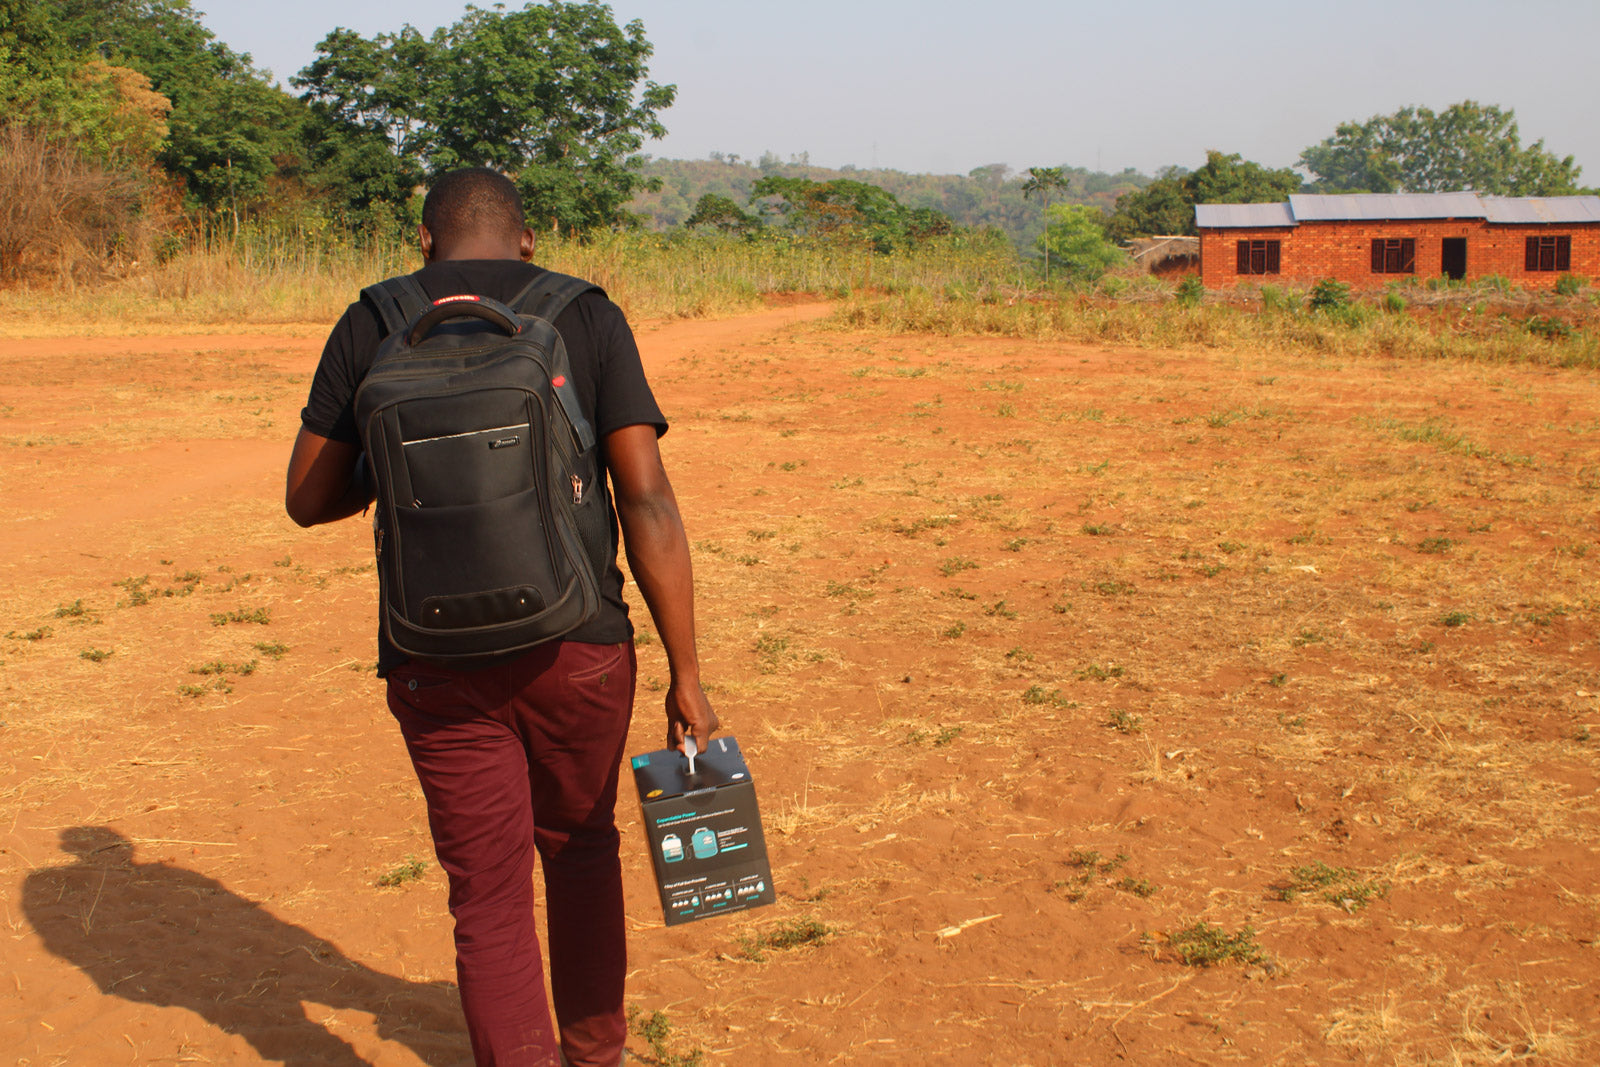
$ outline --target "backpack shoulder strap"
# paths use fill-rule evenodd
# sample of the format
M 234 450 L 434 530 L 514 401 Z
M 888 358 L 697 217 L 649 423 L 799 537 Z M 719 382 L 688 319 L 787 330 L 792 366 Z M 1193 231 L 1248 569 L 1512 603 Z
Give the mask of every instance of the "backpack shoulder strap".
M 554 319 L 577 297 L 589 291 L 599 292 L 604 297 L 604 291 L 588 281 L 567 275 L 546 271 L 529 283 L 508 305 L 519 314 L 535 317 L 554 326 Z M 552 393 L 565 412 L 574 432 L 580 452 L 594 448 L 596 440 L 594 431 L 581 409 L 571 378 L 564 343 L 552 348 Z
M 551 322 L 577 297 L 589 291 L 599 292 L 604 297 L 604 291 L 599 286 L 580 278 L 547 270 L 529 283 L 508 305 L 520 314 L 533 316 Z
M 372 304 L 379 315 L 385 337 L 398 331 L 428 309 L 431 303 L 415 278 L 409 274 L 385 280 L 365 288 L 360 295 Z

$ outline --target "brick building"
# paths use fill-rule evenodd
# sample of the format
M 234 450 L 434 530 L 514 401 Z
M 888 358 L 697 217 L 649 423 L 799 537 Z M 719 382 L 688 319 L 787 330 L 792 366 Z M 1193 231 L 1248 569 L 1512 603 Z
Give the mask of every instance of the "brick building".
M 1377 288 L 1394 281 L 1443 275 L 1457 279 L 1501 275 L 1524 287 L 1548 288 L 1562 275 L 1600 276 L 1600 196 L 1496 197 L 1466 192 L 1423 194 L 1293 195 L 1285 203 L 1196 205 L 1202 280 L 1207 289 L 1229 287 L 1240 283 L 1311 282 L 1331 277 L 1359 288 Z

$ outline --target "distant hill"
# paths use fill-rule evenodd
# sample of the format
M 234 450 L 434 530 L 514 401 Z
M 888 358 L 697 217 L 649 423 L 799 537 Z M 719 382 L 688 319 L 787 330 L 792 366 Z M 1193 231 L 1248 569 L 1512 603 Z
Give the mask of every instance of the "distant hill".
M 1001 163 L 978 167 L 966 175 L 911 174 L 896 170 L 847 167 L 836 169 L 813 166 L 803 154 L 784 162 L 770 152 L 753 162 L 715 152 L 709 160 L 646 159 L 644 174 L 661 179 L 662 187 L 657 192 L 637 194 L 628 208 L 643 217 L 647 228 L 657 230 L 676 228 L 691 214 L 698 199 L 708 193 L 722 194 L 746 206 L 753 182 L 769 173 L 821 181 L 846 178 L 881 186 L 908 207 L 927 207 L 946 212 L 959 227 L 997 227 L 1021 248 L 1031 248 L 1042 227 L 1042 202 L 1025 200 L 1021 189 L 1027 172 L 1018 172 Z M 1052 196 L 1052 202 L 1093 204 L 1110 213 L 1119 195 L 1146 187 L 1153 179 L 1130 168 L 1114 175 L 1078 167 L 1062 167 L 1072 183 L 1067 194 Z

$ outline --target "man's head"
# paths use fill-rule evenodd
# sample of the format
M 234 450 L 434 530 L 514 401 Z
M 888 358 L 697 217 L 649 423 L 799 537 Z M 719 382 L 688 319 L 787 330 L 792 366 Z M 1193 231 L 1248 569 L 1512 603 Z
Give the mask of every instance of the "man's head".
M 447 172 L 434 183 L 424 201 L 419 241 L 425 260 L 496 259 L 531 259 L 534 246 L 534 232 L 525 225 L 522 201 L 514 183 L 504 175 L 487 168 L 469 168 Z

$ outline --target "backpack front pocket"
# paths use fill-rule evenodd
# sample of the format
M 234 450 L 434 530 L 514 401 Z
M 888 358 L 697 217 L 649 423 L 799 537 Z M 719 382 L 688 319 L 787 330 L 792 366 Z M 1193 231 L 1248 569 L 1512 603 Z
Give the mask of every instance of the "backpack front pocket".
M 568 584 L 557 572 L 548 537 L 531 535 L 548 527 L 539 490 L 532 489 L 483 503 L 437 507 L 398 507 L 394 508 L 396 569 L 401 577 L 400 602 L 403 617 L 414 625 L 430 628 L 455 628 L 474 618 L 468 625 L 486 625 L 530 617 L 561 598 Z

